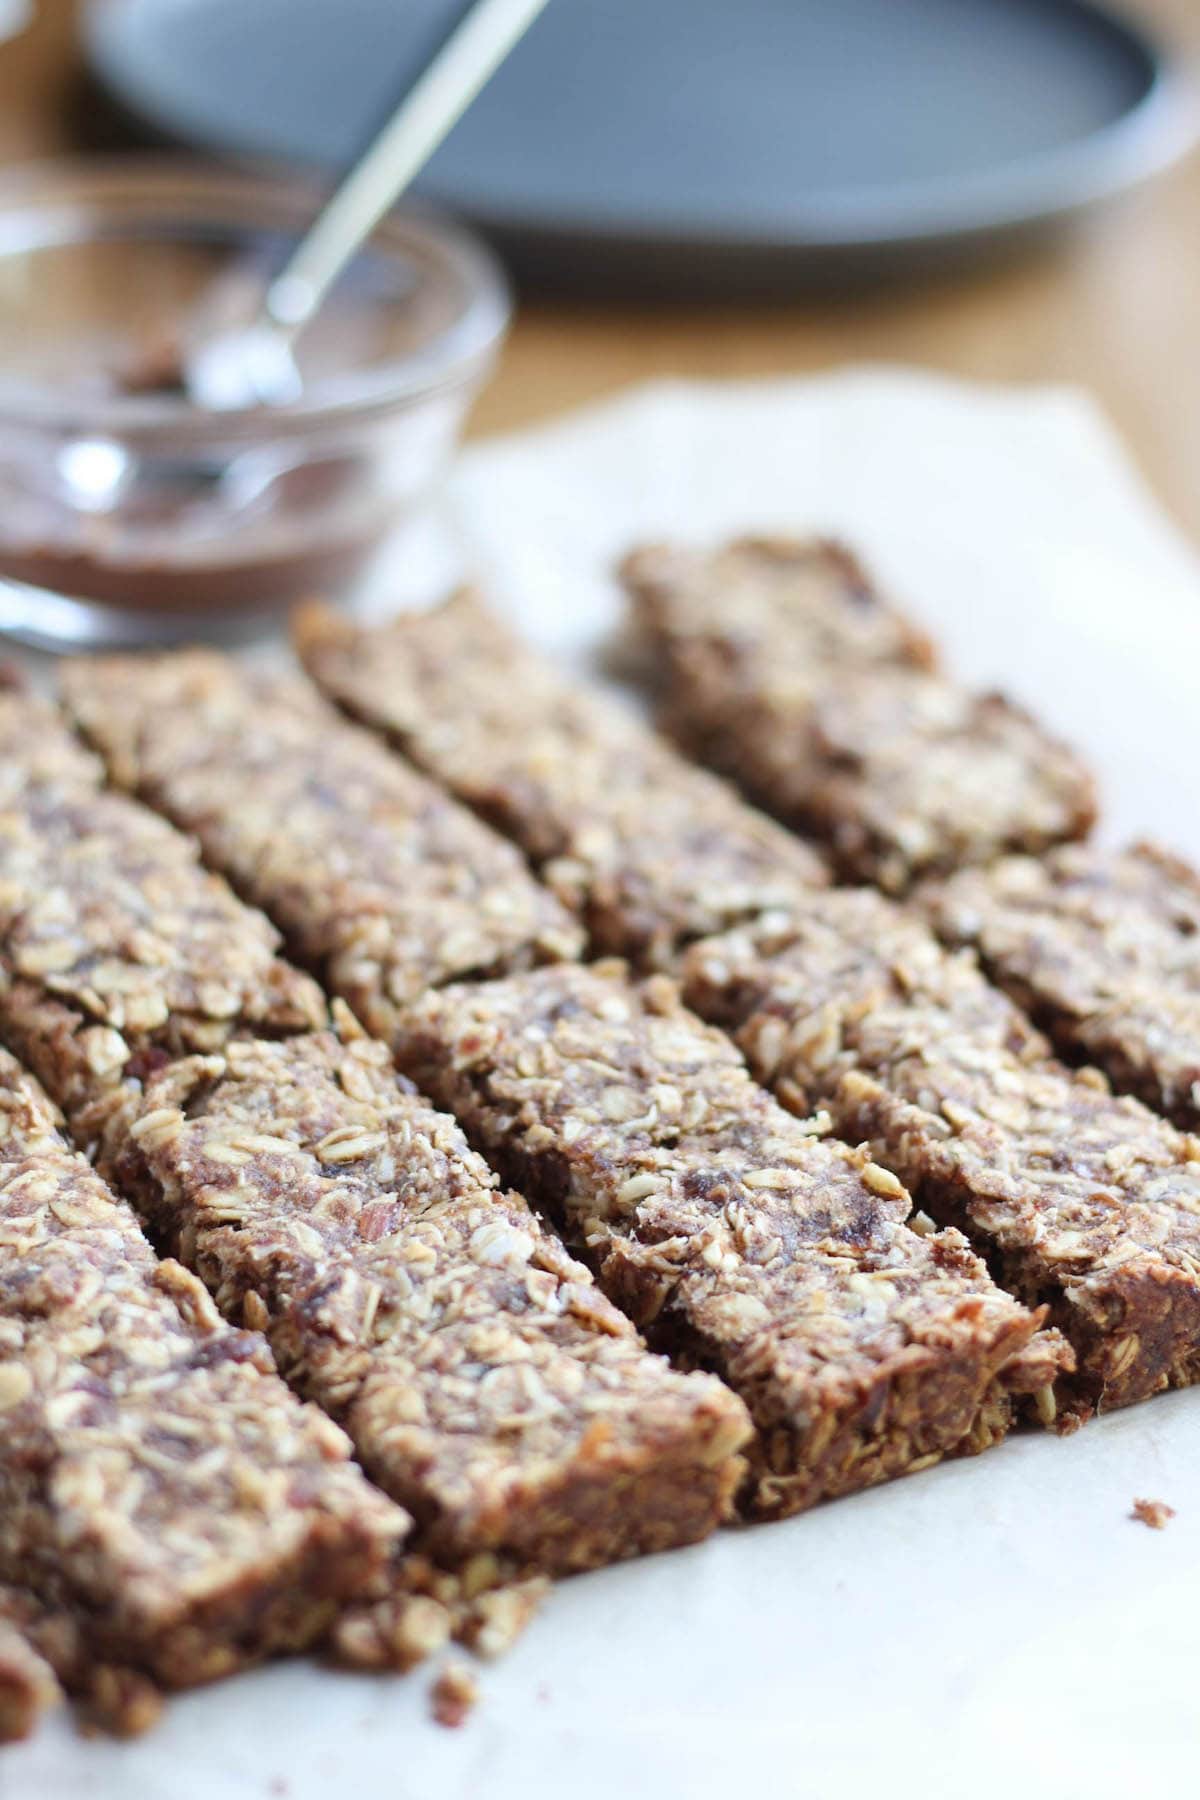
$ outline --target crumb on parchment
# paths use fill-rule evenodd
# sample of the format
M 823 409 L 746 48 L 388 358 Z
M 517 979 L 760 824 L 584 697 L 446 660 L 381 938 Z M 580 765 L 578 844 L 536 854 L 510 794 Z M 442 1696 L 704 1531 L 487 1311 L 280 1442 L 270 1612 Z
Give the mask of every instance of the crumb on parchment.
M 1175 1516 L 1175 1509 L 1164 1501 L 1144 1498 L 1134 1498 L 1130 1517 L 1156 1530 L 1164 1529 L 1168 1521 Z
M 438 1724 L 448 1728 L 458 1728 L 463 1724 L 478 1699 L 478 1683 L 466 1664 L 458 1660 L 448 1661 L 438 1676 L 431 1690 L 432 1715 Z

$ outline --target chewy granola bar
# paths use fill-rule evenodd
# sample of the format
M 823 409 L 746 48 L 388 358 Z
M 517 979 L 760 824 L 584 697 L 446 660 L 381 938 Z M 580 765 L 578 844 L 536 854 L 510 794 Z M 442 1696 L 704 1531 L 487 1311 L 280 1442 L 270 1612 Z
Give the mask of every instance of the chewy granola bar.
M 228 1317 L 263 1329 L 288 1380 L 345 1426 L 367 1471 L 417 1518 L 423 1549 L 453 1564 L 485 1552 L 501 1553 L 522 1567 L 560 1573 L 697 1540 L 729 1512 L 750 1427 L 740 1403 L 711 1377 L 678 1373 L 646 1350 L 633 1330 L 516 1194 L 505 1193 L 454 1124 L 396 1078 L 386 1045 L 352 1034 L 345 1043 L 330 1033 L 278 1043 L 235 1041 L 219 1056 L 179 1062 L 148 1081 L 143 1112 L 114 1163 L 154 1235 L 196 1269 Z
M 0 801 L 0 1015 L 5 1039 L 76 1123 L 80 1110 L 106 1096 L 119 1094 L 169 1057 L 218 1049 L 231 1035 L 248 1030 L 274 1035 L 318 1028 L 326 1019 L 325 1003 L 314 982 L 279 960 L 276 930 L 237 900 L 224 882 L 200 869 L 195 845 L 149 812 L 121 795 L 100 791 L 101 765 L 77 748 L 61 717 L 42 701 L 0 693 L 0 723 L 11 733 L 5 759 L 8 799 Z M 68 783 L 51 773 L 54 762 L 77 770 Z
M 363 628 L 321 607 L 305 608 L 296 630 L 299 653 L 319 686 L 351 713 L 386 733 L 400 748 L 521 848 L 547 884 L 582 921 L 596 950 L 623 954 L 645 969 L 666 964 L 681 944 L 788 902 L 827 877 L 814 852 L 741 801 L 722 781 L 692 766 L 618 704 L 565 678 L 522 643 L 468 590 L 428 613 L 400 615 L 383 627 Z
M 215 652 L 192 651 L 154 658 L 115 658 L 68 663 L 62 678 L 68 704 L 121 786 L 135 791 L 199 839 L 208 861 L 279 924 L 297 958 L 320 975 L 378 1035 L 390 1036 L 400 1007 L 427 986 L 579 953 L 579 929 L 531 875 L 515 850 L 369 735 L 346 722 L 299 678 L 262 676 Z
M 344 1602 L 374 1593 L 408 1527 L 404 1512 L 369 1486 L 350 1458 L 349 1440 L 328 1419 L 293 1396 L 276 1374 L 263 1339 L 224 1324 L 200 1283 L 175 1262 L 158 1262 L 130 1212 L 59 1135 L 49 1102 L 11 1058 L 0 1051 L 0 1576 L 73 1619 L 82 1636 L 89 1680 L 97 1664 L 129 1665 L 169 1689 L 211 1679 L 270 1653 L 301 1648 L 324 1635 Z
M 1109 1409 L 1200 1379 L 1200 1141 L 1180 1133 L 1132 1099 L 1114 1097 L 1095 1071 L 1073 1073 L 1051 1059 L 1047 1044 L 1006 996 L 986 982 L 969 952 L 945 952 L 922 922 L 871 891 L 840 891 L 816 896 L 804 916 L 697 944 L 684 961 L 684 991 L 699 1012 L 735 1032 L 754 1072 L 797 1112 L 826 1109 L 839 1136 L 860 1143 L 909 1185 L 916 1199 L 939 1223 L 959 1226 L 986 1254 L 999 1282 L 1031 1305 L 1042 1304 L 1073 1346 L 1079 1367 L 1060 1382 L 1056 1402 L 1068 1423 L 1096 1407 Z
M 950 943 L 973 945 L 988 973 L 1046 1030 L 1064 1056 L 1099 1064 L 1118 1088 L 1134 1094 L 1185 1128 L 1200 1128 L 1200 874 L 1164 849 L 1142 843 L 1120 852 L 1066 845 L 1042 861 L 1015 857 L 930 887 L 921 896 L 938 933 Z
M 882 595 L 855 556 L 835 540 L 762 535 L 737 538 L 706 554 L 667 545 L 646 545 L 630 553 L 621 571 L 633 586 L 640 629 L 656 644 L 673 649 L 700 642 L 724 652 L 732 664 L 759 662 L 766 644 L 793 674 L 815 663 L 836 662 L 933 670 L 938 662 L 933 642 Z
M 1038 851 L 1087 833 L 1096 816 L 1093 782 L 1076 755 L 1000 694 L 977 694 L 929 668 L 925 643 L 825 546 L 743 540 L 710 555 L 650 546 L 628 556 L 622 572 L 662 687 L 664 723 L 693 753 L 738 781 L 752 798 L 788 824 L 814 834 L 828 846 L 841 876 L 903 892 L 919 877 L 989 860 L 1008 850 Z
M 998 1440 L 1011 1423 L 1014 1393 L 1047 1390 L 1064 1350 L 1057 1339 L 1036 1333 L 1041 1318 L 998 1290 L 957 1231 L 922 1237 L 906 1226 L 910 1200 L 896 1177 L 845 1146 L 822 1143 L 751 1080 L 733 1044 L 685 1011 L 665 977 L 630 986 L 620 965 L 559 966 L 487 984 L 455 986 L 426 996 L 412 1009 L 400 1056 L 418 1081 L 458 1115 L 467 1131 L 595 1260 L 601 1285 L 659 1346 L 718 1373 L 745 1400 L 757 1429 L 746 1505 L 757 1516 L 784 1516 L 809 1504 Z

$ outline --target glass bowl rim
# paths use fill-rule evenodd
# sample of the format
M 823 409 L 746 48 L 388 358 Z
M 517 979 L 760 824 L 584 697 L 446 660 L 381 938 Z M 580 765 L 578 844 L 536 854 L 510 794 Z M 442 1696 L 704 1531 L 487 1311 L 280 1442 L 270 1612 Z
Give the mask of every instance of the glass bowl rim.
M 408 198 L 379 225 L 367 242 L 384 254 L 400 252 L 406 243 L 441 259 L 461 284 L 467 301 L 451 325 L 414 353 L 324 379 L 310 393 L 287 405 L 207 412 L 171 394 L 56 394 L 53 388 L 0 377 L 0 423 L 83 437 L 204 442 L 250 437 L 303 435 L 327 423 L 386 414 L 467 384 L 494 357 L 511 320 L 510 288 L 499 261 L 480 239 L 436 210 Z M 137 219 L 137 207 L 183 194 L 214 227 L 252 222 L 256 203 L 264 227 L 302 229 L 328 189 L 301 176 L 232 168 L 184 157 L 148 153 L 136 156 L 46 160 L 27 164 L 0 177 L 0 264 L 21 250 L 84 241 L 89 216 Z M 76 229 L 29 237 L 32 224 L 77 214 Z

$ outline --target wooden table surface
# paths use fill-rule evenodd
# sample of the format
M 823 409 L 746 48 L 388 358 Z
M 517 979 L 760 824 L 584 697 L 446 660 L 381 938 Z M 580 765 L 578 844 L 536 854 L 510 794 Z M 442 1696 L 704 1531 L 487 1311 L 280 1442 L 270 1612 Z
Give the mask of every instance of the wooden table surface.
M 1096 393 L 1167 508 L 1200 543 L 1200 410 L 1194 389 L 1200 366 L 1200 155 L 1185 163 L 1050 246 L 1001 267 L 868 293 L 776 304 L 635 305 L 524 301 L 498 374 L 477 409 L 472 429 L 478 433 L 518 426 L 639 380 L 658 376 L 739 377 L 810 371 L 855 361 L 905 362 L 976 379 L 1080 383 Z M 0 49 L 0 163 L 51 153 L 78 142 L 78 67 L 74 49 L 73 0 L 39 0 L 35 23 Z M 1200 9 L 1195 0 L 1144 0 L 1141 9 L 1196 61 L 1200 59 Z

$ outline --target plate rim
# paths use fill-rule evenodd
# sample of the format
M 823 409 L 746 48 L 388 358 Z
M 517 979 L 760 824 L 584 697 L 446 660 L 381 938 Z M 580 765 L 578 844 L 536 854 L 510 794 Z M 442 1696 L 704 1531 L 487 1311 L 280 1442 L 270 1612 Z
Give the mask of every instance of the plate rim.
M 544 207 L 498 206 L 435 177 L 416 181 L 412 193 L 461 217 L 506 244 L 584 246 L 599 250 L 701 254 L 743 251 L 761 261 L 795 260 L 797 256 L 880 251 L 961 243 L 1061 222 L 1141 185 L 1172 166 L 1200 143 L 1200 77 L 1161 36 L 1103 0 L 1036 0 L 1037 8 L 1072 20 L 1077 30 L 1105 36 L 1144 71 L 1141 96 L 1114 119 L 1073 140 L 980 171 L 829 191 L 830 199 L 805 202 L 791 220 L 752 221 L 665 213 L 643 220 L 604 205 L 573 218 Z M 91 71 L 120 106 L 152 129 L 235 162 L 295 164 L 292 156 L 235 145 L 194 121 L 174 123 L 149 98 L 114 80 L 99 23 L 101 9 L 92 5 L 81 14 L 81 34 Z

